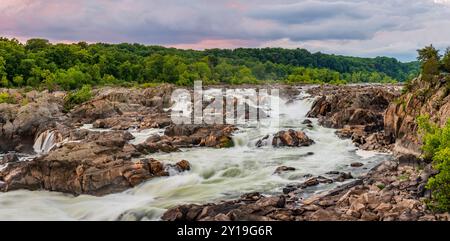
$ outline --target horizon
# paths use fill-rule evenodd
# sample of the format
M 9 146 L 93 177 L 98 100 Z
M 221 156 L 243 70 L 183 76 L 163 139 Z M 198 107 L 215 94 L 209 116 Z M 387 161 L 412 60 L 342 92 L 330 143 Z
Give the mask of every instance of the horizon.
M 330 54 L 371 58 L 379 56 L 392 57 L 402 62 L 416 61 L 416 50 L 424 46 L 432 44 L 442 51 L 450 44 L 450 20 L 446 17 L 450 12 L 450 0 L 420 0 L 412 2 L 408 0 L 389 1 L 385 0 L 374 2 L 351 0 L 284 0 L 274 3 L 267 0 L 261 1 L 252 0 L 248 1 L 231 0 L 211 1 L 200 0 L 187 3 L 178 0 L 168 1 L 157 0 L 75 1 L 70 0 L 56 1 L 4 0 L 0 8 L 0 35 L 21 40 L 38 37 L 50 40 L 52 43 L 101 42 L 114 44 L 119 43 L 136 43 L 186 49 L 200 50 L 217 48 L 224 49 L 247 48 L 281 48 L 290 49 L 303 48 L 313 53 L 318 52 Z

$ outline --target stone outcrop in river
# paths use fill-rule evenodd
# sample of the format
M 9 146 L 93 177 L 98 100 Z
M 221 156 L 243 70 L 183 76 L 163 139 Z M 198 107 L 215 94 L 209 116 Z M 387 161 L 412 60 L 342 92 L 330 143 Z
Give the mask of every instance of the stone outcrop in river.
M 265 145 L 270 144 L 275 147 L 296 147 L 309 146 L 315 143 L 314 142 L 314 141 L 307 136 L 303 131 L 296 131 L 292 129 L 290 129 L 286 131 L 280 131 L 273 135 L 270 143 L 267 142 L 270 141 L 270 135 L 268 135 L 257 141 L 256 144 L 257 147 L 261 147 Z
M 23 152 L 30 152 L 35 139 L 35 135 L 39 132 L 44 130 L 58 121 L 64 120 L 63 107 L 63 98 L 64 94 L 59 92 L 53 93 L 32 91 L 27 93 L 23 93 L 18 90 L 9 90 L 11 96 L 15 96 L 17 104 L 8 104 L 6 103 L 0 104 L 0 151 L 9 151 L 11 150 Z
M 132 161 L 132 157 L 139 157 L 141 153 L 127 142 L 134 137 L 129 133 L 122 130 L 102 133 L 85 132 L 83 140 L 66 143 L 61 147 L 47 154 L 27 162 L 17 162 L 11 163 L 4 169 L 0 171 L 1 190 L 8 191 L 20 189 L 37 190 L 41 189 L 74 194 L 89 194 L 99 196 L 122 191 L 135 186 L 151 178 L 161 176 L 168 176 L 167 167 L 162 162 L 151 159 L 143 159 L 136 161 Z M 181 161 L 178 166 L 180 171 L 189 170 L 189 165 L 188 161 Z
M 394 99 L 400 95 L 400 88 L 397 86 L 391 86 L 370 85 L 366 86 L 326 86 L 309 89 L 309 92 L 313 95 L 319 96 L 306 116 L 314 118 L 319 118 L 319 123 L 326 127 L 335 128 L 339 129 L 336 133 L 343 138 L 351 138 L 353 142 L 363 149 L 370 150 L 379 150 L 383 148 L 389 149 L 390 140 L 384 134 L 384 114 L 389 105 Z

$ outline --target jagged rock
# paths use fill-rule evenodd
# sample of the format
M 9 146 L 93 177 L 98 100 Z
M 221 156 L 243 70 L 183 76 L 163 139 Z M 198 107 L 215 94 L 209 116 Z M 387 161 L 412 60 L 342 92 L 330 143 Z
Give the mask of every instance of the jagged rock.
M 8 153 L 3 156 L 3 157 L 0 161 L 0 165 L 3 165 L 7 163 L 14 163 L 19 161 L 19 157 L 14 153 Z
M 367 150 L 374 150 L 387 149 L 391 148 L 391 140 L 382 132 L 384 127 L 384 114 L 390 102 L 394 100 L 400 94 L 397 88 L 370 86 L 355 86 L 351 87 L 347 86 L 339 87 L 327 86 L 309 90 L 315 94 L 320 91 L 321 97 L 317 99 L 313 105 L 311 110 L 307 115 L 308 117 L 319 118 L 319 123 L 327 127 L 340 128 L 336 133 L 340 138 L 350 138 L 361 148 Z
M 190 164 L 189 162 L 185 160 L 182 160 L 177 163 L 176 164 L 181 171 L 189 171 L 190 169 Z
M 274 172 L 274 174 L 280 174 L 284 172 L 293 171 L 297 170 L 296 169 L 292 167 L 282 166 L 279 167 L 278 166 Z
M 306 119 L 301 123 L 304 124 L 312 124 L 312 121 L 308 119 Z
M 309 146 L 311 145 L 315 142 L 309 138 L 305 133 L 301 131 L 296 131 L 291 129 L 287 131 L 281 131 L 274 135 L 272 142 L 272 145 L 276 147 L 286 146 L 290 147 L 294 147 Z
M 62 107 L 63 99 L 43 92 L 34 101 L 22 106 L 20 105 L 4 104 L 0 104 L 0 117 L 3 121 L 0 124 L 0 151 L 11 151 L 30 152 L 34 141 L 35 135 L 42 128 L 49 126 L 54 125 L 56 121 L 63 118 Z
M 361 167 L 365 164 L 358 162 L 354 162 L 349 165 L 352 167 Z
M 156 160 L 150 159 L 143 159 L 137 162 L 133 162 L 131 158 L 136 155 L 136 150 L 129 148 L 127 142 L 133 137 L 127 132 L 115 132 L 97 133 L 89 132 L 85 137 L 84 142 L 76 142 L 68 143 L 46 155 L 36 158 L 31 161 L 14 163 L 0 172 L 0 180 L 5 183 L 2 191 L 8 191 L 20 189 L 37 190 L 41 189 L 69 193 L 76 195 L 83 194 L 87 194 L 99 196 L 122 191 L 139 184 L 155 176 L 167 176 L 162 163 Z M 180 167 L 187 168 L 187 162 L 179 162 Z
M 177 143 L 184 146 L 195 145 L 211 147 L 220 148 L 232 147 L 234 144 L 231 137 L 232 133 L 238 128 L 230 125 L 170 125 L 165 131 L 165 135 L 173 138 L 178 141 Z
M 386 111 L 384 122 L 385 135 L 394 143 L 393 151 L 398 154 L 411 154 L 417 156 L 421 156 L 421 141 L 418 135 L 417 116 L 432 113 L 431 121 L 442 127 L 450 117 L 450 98 L 448 94 L 447 87 L 444 77 L 439 81 L 431 82 L 422 80 L 420 76 L 409 83 L 411 88 L 395 101 L 391 102 Z

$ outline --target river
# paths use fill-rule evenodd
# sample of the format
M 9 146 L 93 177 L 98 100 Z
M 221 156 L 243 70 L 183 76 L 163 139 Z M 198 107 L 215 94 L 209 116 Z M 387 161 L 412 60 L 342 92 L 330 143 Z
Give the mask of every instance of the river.
M 389 155 L 359 150 L 348 140 L 339 139 L 335 134 L 335 130 L 319 126 L 316 119 L 311 119 L 314 127 L 310 129 L 302 123 L 313 102 L 313 98 L 300 98 L 288 104 L 280 100 L 281 124 L 278 128 L 254 128 L 241 126 L 233 138 L 235 146 L 231 148 L 220 149 L 206 148 L 196 148 L 184 149 L 180 152 L 152 154 L 151 157 L 167 163 L 174 163 L 183 159 L 188 160 L 191 164 L 191 171 L 167 177 L 155 178 L 125 192 L 99 197 L 86 195 L 74 196 L 55 192 L 19 190 L 0 194 L 0 220 L 158 220 L 167 208 L 186 203 L 204 203 L 235 198 L 246 192 L 261 192 L 268 195 L 278 193 L 288 184 L 306 180 L 305 174 L 322 175 L 330 171 L 338 171 L 351 172 L 354 177 L 362 174 L 381 161 L 388 159 Z M 316 143 L 307 147 L 285 148 L 275 148 L 269 145 L 258 148 L 254 145 L 258 139 L 281 130 L 289 129 L 302 130 Z M 136 138 L 132 143 L 136 144 L 143 141 L 151 134 L 163 133 L 159 128 L 140 131 L 131 131 Z M 306 191 L 305 196 L 329 190 L 340 183 L 322 184 Z M 275 169 L 280 166 L 295 167 L 295 171 L 279 174 L 273 174 Z M 361 168 L 349 167 L 352 162 L 360 162 L 365 165 Z M 90 125 L 83 128 L 95 130 Z

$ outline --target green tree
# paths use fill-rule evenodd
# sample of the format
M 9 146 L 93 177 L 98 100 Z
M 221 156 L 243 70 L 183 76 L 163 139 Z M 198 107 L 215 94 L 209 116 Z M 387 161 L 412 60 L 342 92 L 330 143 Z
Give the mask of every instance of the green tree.
M 204 62 L 196 62 L 192 64 L 188 67 L 189 71 L 194 73 L 198 75 L 198 80 L 202 80 L 206 82 L 210 80 L 212 76 L 211 69 L 210 69 L 208 64 Z
M 78 88 L 84 85 L 92 83 L 91 82 L 91 76 L 83 72 L 76 68 L 71 68 L 66 71 L 59 71 L 56 76 L 56 80 L 55 80 L 58 85 L 65 90 L 69 90 Z
M 22 87 L 24 83 L 24 79 L 23 76 L 19 75 L 17 77 L 16 75 L 13 79 L 13 82 L 15 86 L 20 87 Z
M 67 111 L 71 110 L 75 105 L 78 105 L 88 101 L 93 97 L 91 85 L 83 85 L 81 89 L 68 93 L 65 98 L 64 109 Z
M 28 39 L 26 43 L 26 49 L 32 51 L 37 51 L 42 50 L 50 46 L 49 40 L 45 39 Z
M 445 53 L 442 59 L 442 65 L 444 69 L 447 73 L 450 73 L 450 47 L 448 48 L 447 48 Z
M 1 77 L 0 82 L 0 86 L 2 87 L 6 87 L 6 88 L 10 86 L 9 80 L 8 79 L 6 75 L 5 75 Z
M 161 77 L 163 81 L 171 83 L 175 83 L 179 80 L 179 76 L 187 70 L 187 67 L 182 58 L 178 56 L 174 56 L 170 55 L 164 57 L 164 62 Z
M 432 200 L 430 200 L 429 206 L 440 211 L 450 211 L 450 120 L 441 128 L 429 121 L 429 116 L 420 116 L 418 119 L 418 124 L 423 137 L 422 139 L 424 144 L 422 148 L 424 152 L 424 158 L 433 160 L 433 168 L 437 170 L 439 173 L 433 177 L 430 178 L 427 184 L 427 188 L 432 190 Z
M 418 59 L 421 63 L 421 67 L 422 71 L 423 79 L 429 81 L 436 75 L 439 74 L 440 64 L 440 58 L 439 51 L 432 45 L 428 46 L 424 47 L 426 48 L 420 49 L 418 51 Z
M 0 56 L 0 77 L 6 76 L 7 74 L 5 64 L 6 66 L 6 62 L 2 56 Z
M 253 75 L 251 71 L 252 70 L 247 67 L 240 67 L 239 69 L 232 78 L 231 80 L 231 84 L 245 84 L 243 83 L 253 84 L 257 83 L 257 80 Z

